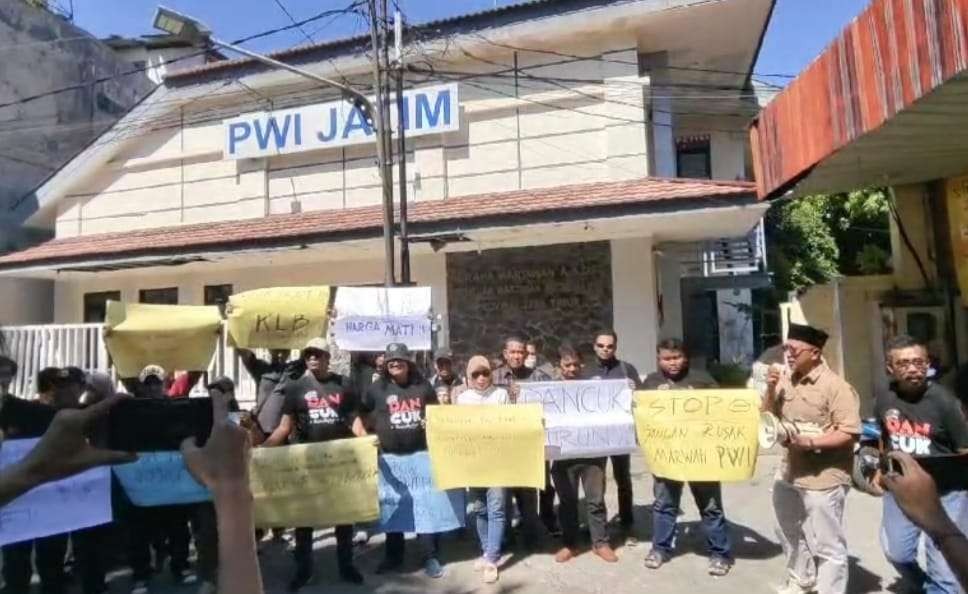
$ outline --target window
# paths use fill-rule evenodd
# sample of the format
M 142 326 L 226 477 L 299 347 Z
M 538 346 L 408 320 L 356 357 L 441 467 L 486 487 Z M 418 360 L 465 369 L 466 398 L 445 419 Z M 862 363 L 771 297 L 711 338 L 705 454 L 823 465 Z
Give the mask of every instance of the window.
M 139 291 L 139 302 L 147 304 L 157 304 L 178 305 L 178 287 L 170 287 L 172 288 L 144 289 Z
M 691 137 L 677 139 L 677 177 L 700 179 L 711 179 L 711 155 L 709 137 L 705 136 Z
M 106 303 L 108 300 L 121 301 L 121 295 L 120 291 L 105 291 L 103 292 L 86 293 L 84 296 L 84 302 L 83 319 L 84 323 L 104 323 L 106 316 Z
M 219 307 L 221 313 L 224 318 L 225 312 L 225 308 L 228 302 L 229 297 L 233 294 L 233 284 L 221 284 L 219 285 L 206 285 L 204 288 L 204 305 L 215 305 Z

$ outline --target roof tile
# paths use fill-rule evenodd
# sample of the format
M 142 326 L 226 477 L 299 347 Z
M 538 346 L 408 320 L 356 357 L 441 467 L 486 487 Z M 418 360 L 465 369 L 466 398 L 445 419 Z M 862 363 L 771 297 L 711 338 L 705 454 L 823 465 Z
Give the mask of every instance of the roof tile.
M 315 211 L 297 214 L 279 214 L 253 219 L 175 226 L 116 233 L 107 233 L 52 240 L 20 251 L 0 256 L 0 269 L 18 268 L 27 265 L 62 263 L 137 254 L 179 254 L 188 250 L 209 249 L 245 242 L 252 245 L 283 240 L 320 239 L 329 234 L 365 231 L 378 232 L 382 227 L 382 204 L 339 210 Z M 628 205 L 684 199 L 719 198 L 750 198 L 756 185 L 745 182 L 717 182 L 705 180 L 642 178 L 637 180 L 568 185 L 550 188 L 493 193 L 415 203 L 410 206 L 408 222 L 417 223 L 463 222 L 506 214 L 525 215 L 573 211 L 593 207 Z

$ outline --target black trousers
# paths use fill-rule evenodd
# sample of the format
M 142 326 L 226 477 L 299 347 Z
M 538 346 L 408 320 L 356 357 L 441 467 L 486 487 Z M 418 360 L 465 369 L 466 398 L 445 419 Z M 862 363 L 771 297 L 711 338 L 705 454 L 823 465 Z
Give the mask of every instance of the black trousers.
M 152 573 L 152 562 L 151 550 L 154 546 L 157 559 L 168 556 L 170 571 L 175 572 L 187 570 L 189 566 L 188 559 L 191 536 L 189 528 L 189 521 L 195 505 L 174 505 L 170 506 L 142 507 L 131 506 L 128 511 L 129 559 L 133 580 L 147 580 Z
M 405 547 L 405 537 L 404 533 L 390 533 L 386 533 L 385 554 L 386 559 L 391 561 L 400 562 L 404 561 Z M 417 539 L 423 559 L 438 558 L 440 538 L 439 534 L 418 534 Z
M 5 587 L 14 591 L 28 593 L 33 571 L 32 558 L 35 554 L 36 567 L 43 590 L 53 592 L 62 591 L 66 586 L 65 581 L 64 563 L 68 545 L 68 534 L 62 534 L 2 546 L 3 560 L 3 576 Z
M 509 499 L 513 499 L 517 507 L 520 517 L 520 528 L 525 546 L 530 547 L 538 545 L 543 535 L 542 523 L 539 519 L 538 508 L 538 491 L 531 488 L 508 488 Z
M 634 524 L 633 505 L 633 492 L 632 481 L 630 471 L 630 455 L 627 454 L 623 455 L 615 455 L 610 457 L 612 468 L 613 476 L 617 486 L 617 491 L 620 523 L 624 527 L 630 527 Z
M 556 487 L 551 478 L 550 470 L 551 464 L 545 461 L 545 488 L 539 492 L 539 515 L 542 522 L 549 532 L 553 532 L 557 523 L 557 519 L 555 509 Z
M 71 544 L 74 556 L 76 569 L 79 574 L 83 594 L 95 594 L 101 592 L 105 584 L 106 575 L 111 561 L 109 548 L 114 524 L 106 524 L 71 533 Z
M 218 543 L 217 520 L 214 505 L 209 502 L 197 504 L 191 518 L 192 533 L 194 537 L 197 556 L 196 563 L 196 572 L 199 580 L 216 584 L 218 565 Z
M 588 525 L 593 546 L 608 544 L 607 524 L 607 512 L 604 500 L 607 458 L 563 460 L 555 461 L 552 467 L 552 477 L 558 492 L 559 500 L 558 516 L 562 533 L 563 544 L 571 549 L 577 546 L 579 530 L 578 505 L 579 501 L 579 483 L 584 491 Z
M 295 542 L 294 555 L 298 575 L 309 575 L 313 574 L 312 558 L 313 528 L 303 527 L 295 529 Z M 353 540 L 354 532 L 353 525 L 341 525 L 335 527 L 335 534 L 337 542 L 337 565 L 340 572 L 353 567 Z

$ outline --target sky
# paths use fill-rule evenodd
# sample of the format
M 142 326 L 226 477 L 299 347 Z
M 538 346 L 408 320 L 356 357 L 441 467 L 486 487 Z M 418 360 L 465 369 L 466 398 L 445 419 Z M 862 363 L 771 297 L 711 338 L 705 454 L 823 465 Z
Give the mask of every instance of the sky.
M 778 0 L 754 72 L 762 76 L 768 74 L 797 74 L 868 4 L 868 0 Z M 219 36 L 227 40 L 233 40 L 266 30 L 293 24 L 284 9 L 298 21 L 326 11 L 345 8 L 352 0 L 162 0 L 168 6 L 202 20 Z M 152 32 L 151 22 L 158 0 L 73 0 L 75 23 L 99 37 L 111 35 L 134 36 Z M 324 18 L 304 26 L 302 31 L 295 29 L 251 42 L 248 47 L 260 51 L 276 50 L 308 42 L 308 38 L 319 41 L 361 33 L 366 25 L 360 17 L 350 14 Z M 514 3 L 509 0 L 397 0 L 408 21 L 415 23 L 468 13 Z M 767 77 L 770 82 L 781 84 L 788 79 Z M 69 0 L 53 0 L 65 6 Z

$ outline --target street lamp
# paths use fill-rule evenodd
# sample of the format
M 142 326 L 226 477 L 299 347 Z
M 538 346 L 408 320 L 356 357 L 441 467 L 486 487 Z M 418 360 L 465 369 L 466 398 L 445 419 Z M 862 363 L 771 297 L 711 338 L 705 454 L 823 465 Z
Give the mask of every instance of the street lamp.
M 216 45 L 236 52 L 273 67 L 291 72 L 325 86 L 340 90 L 343 98 L 360 110 L 367 121 L 371 123 L 375 133 L 377 158 L 383 194 L 384 216 L 385 268 L 385 284 L 391 287 L 395 282 L 394 271 L 393 220 L 393 198 L 392 181 L 385 167 L 388 160 L 384 138 L 386 133 L 381 110 L 376 109 L 368 97 L 345 84 L 339 82 L 219 39 L 211 35 L 210 29 L 197 19 L 163 6 L 158 6 L 153 23 L 154 27 L 186 41 L 195 46 Z

